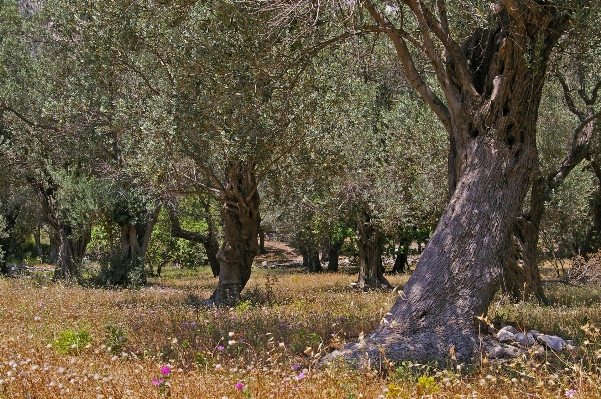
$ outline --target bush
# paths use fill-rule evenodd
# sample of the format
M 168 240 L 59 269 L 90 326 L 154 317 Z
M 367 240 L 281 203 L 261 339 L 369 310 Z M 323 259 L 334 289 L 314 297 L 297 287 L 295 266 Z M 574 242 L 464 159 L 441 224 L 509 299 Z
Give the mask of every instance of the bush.
M 80 329 L 79 331 L 69 330 L 65 330 L 60 332 L 58 337 L 56 341 L 54 341 L 53 345 L 58 354 L 69 354 L 78 353 L 80 349 L 84 347 L 88 344 L 92 342 L 92 338 L 88 331 L 84 329 Z
M 105 287 L 123 287 L 136 288 L 146 284 L 146 278 L 142 261 L 129 259 L 120 255 L 116 256 L 105 256 L 100 261 L 100 270 L 90 279 L 94 285 Z

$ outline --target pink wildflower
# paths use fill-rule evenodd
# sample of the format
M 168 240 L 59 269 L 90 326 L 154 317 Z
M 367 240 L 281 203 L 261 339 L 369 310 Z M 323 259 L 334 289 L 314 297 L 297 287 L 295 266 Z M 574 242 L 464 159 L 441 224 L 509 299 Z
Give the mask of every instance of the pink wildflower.
M 163 378 L 159 379 L 155 378 L 152 380 L 152 384 L 157 386 L 161 386 L 164 382 L 164 379 Z
M 301 372 L 296 378 L 295 376 L 295 380 L 299 381 L 305 378 L 306 376 L 305 372 Z
M 577 392 L 575 389 L 569 389 L 571 390 L 566 390 L 565 395 L 566 397 L 570 398 L 575 396 Z
M 168 366 L 165 366 L 161 367 L 161 373 L 165 376 L 169 375 L 171 371 L 170 367 Z
M 244 388 L 244 386 L 242 382 L 240 380 L 235 386 L 238 391 L 242 391 Z

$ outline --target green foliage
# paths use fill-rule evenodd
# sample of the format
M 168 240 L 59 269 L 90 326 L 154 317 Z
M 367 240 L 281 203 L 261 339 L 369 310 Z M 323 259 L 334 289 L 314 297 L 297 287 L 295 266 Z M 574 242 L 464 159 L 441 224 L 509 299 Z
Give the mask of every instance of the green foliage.
M 6 231 L 6 223 L 3 215 L 0 214 L 0 239 L 8 237 L 8 233 Z M 3 262 L 5 253 L 5 249 L 1 246 L 0 247 L 0 262 Z
M 106 328 L 105 339 L 107 346 L 109 347 L 112 354 L 120 354 L 128 340 L 127 332 L 124 328 L 110 324 L 108 324 L 104 327 Z
M 420 396 L 427 395 L 431 395 L 439 391 L 440 387 L 435 383 L 434 377 L 424 376 L 419 376 L 416 387 L 417 389 L 417 394 Z
M 60 332 L 57 339 L 53 342 L 53 346 L 58 354 L 76 354 L 87 345 L 92 342 L 92 338 L 89 332 L 83 328 L 79 330 L 64 330 Z
M 107 254 L 100 259 L 100 268 L 90 279 L 91 283 L 97 286 L 104 287 L 119 287 L 138 288 L 146 284 L 146 277 L 143 264 L 139 259 L 131 259 L 120 254 L 111 255 Z

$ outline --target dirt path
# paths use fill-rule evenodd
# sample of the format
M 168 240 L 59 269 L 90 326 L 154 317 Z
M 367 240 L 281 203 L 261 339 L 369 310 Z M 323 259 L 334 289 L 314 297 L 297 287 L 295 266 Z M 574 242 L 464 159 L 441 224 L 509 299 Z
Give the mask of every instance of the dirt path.
M 302 264 L 302 256 L 297 251 L 286 244 L 287 243 L 276 241 L 266 241 L 265 242 L 266 255 L 262 255 L 255 257 L 255 261 L 260 263 L 267 262 L 269 263 L 276 262 L 278 266 L 289 266 L 297 264 Z

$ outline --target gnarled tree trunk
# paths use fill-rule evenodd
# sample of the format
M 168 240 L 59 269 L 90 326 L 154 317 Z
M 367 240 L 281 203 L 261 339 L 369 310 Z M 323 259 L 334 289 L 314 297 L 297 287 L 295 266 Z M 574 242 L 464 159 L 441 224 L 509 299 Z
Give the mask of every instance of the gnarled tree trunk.
M 394 266 L 391 273 L 400 274 L 405 273 L 408 269 L 408 257 L 410 242 L 408 239 L 402 238 L 400 241 L 399 246 L 397 250 Z
M 543 289 L 537 261 L 537 248 L 541 223 L 545 210 L 545 203 L 549 201 L 554 190 L 558 188 L 573 169 L 587 157 L 591 157 L 590 150 L 596 125 L 596 120 L 600 115 L 592 107 L 596 101 L 596 95 L 587 98 L 583 88 L 578 92 L 582 99 L 589 107 L 586 111 L 581 112 L 576 109 L 566 82 L 560 75 L 560 80 L 564 89 L 564 95 L 571 111 L 578 117 L 580 124 L 573 130 L 571 146 L 566 157 L 562 161 L 557 168 L 546 175 L 538 177 L 534 182 L 531 189 L 529 209 L 527 214 L 522 215 L 517 219 L 513 236 L 511 254 L 503 274 L 503 292 L 514 300 L 524 300 L 533 294 L 542 304 L 547 302 Z M 597 174 L 596 164 L 593 160 L 590 165 Z
M 384 276 L 384 270 L 382 262 L 382 257 L 384 242 L 384 237 L 383 233 L 373 226 L 368 217 L 366 221 L 358 217 L 357 224 L 357 243 L 359 250 L 359 264 L 358 287 L 363 290 L 378 288 L 391 288 L 390 284 Z
M 387 33 L 393 42 L 411 82 L 441 119 L 450 135 L 449 172 L 450 200 L 412 275 L 386 318 L 365 341 L 348 346 L 341 354 L 346 358 L 380 364 L 382 354 L 396 362 L 408 359 L 420 362 L 456 360 L 460 362 L 476 361 L 480 347 L 477 316 L 485 314 L 501 282 L 502 272 L 506 264 L 515 223 L 538 166 L 536 142 L 536 123 L 548 58 L 552 48 L 567 25 L 568 19 L 562 10 L 532 2 L 502 2 L 496 5 L 498 25 L 488 30 L 477 29 L 461 49 L 448 41 L 445 21 L 440 26 L 423 3 L 407 1 L 425 34 L 436 33 L 448 51 L 449 63 L 444 68 L 437 57 L 429 55 L 448 103 L 448 107 L 441 105 L 438 98 L 421 85 L 425 85 L 414 65 L 402 36 L 390 29 L 391 24 L 370 0 L 364 4 L 376 22 L 389 29 Z
M 80 268 L 87 246 L 91 239 L 91 229 L 86 228 L 85 231 L 74 237 L 72 228 L 68 225 L 60 224 L 57 229 L 56 233 L 58 245 L 57 257 L 53 280 L 68 280 L 79 277 L 80 272 Z
M 144 283 L 146 278 L 144 268 L 146 255 L 154 227 L 157 222 L 161 206 L 158 205 L 146 215 L 144 215 L 143 221 L 136 223 L 128 222 L 120 224 L 120 235 L 121 257 L 122 261 L 126 262 L 128 269 L 141 268 L 142 273 L 141 278 Z
M 328 262 L 327 271 L 332 272 L 338 272 L 339 268 L 339 258 L 342 247 L 344 242 L 342 241 L 334 241 L 334 240 L 330 242 L 328 249 Z
M 299 247 L 299 251 L 302 257 L 303 261 L 303 267 L 307 268 L 308 271 L 312 273 L 322 272 L 323 270 L 320 260 L 318 247 L 307 243 Z
M 229 165 L 229 179 L 223 193 L 221 213 L 223 221 L 224 240 L 216 257 L 219 263 L 219 279 L 218 286 L 210 298 L 215 305 L 232 305 L 239 301 L 241 292 L 250 278 L 252 263 L 259 249 L 257 238 L 260 230 L 260 217 L 259 208 L 260 202 L 253 164 L 244 162 L 233 162 Z

